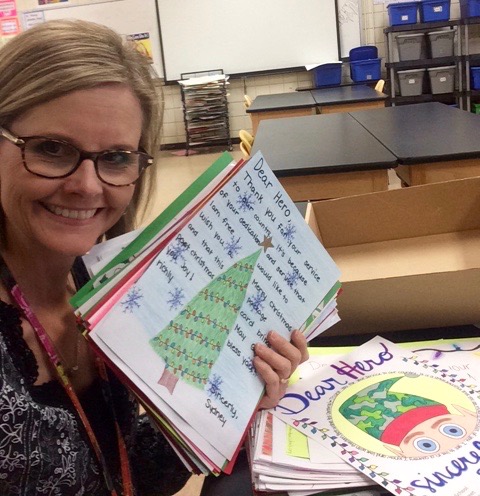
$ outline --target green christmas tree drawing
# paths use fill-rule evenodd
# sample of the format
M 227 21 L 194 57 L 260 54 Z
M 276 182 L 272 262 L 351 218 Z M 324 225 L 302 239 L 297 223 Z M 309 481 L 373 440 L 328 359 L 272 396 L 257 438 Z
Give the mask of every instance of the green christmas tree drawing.
M 258 259 L 262 249 L 236 262 L 202 289 L 159 334 L 149 341 L 155 351 L 165 362 L 165 369 L 158 383 L 166 387 L 172 395 L 179 378 L 198 389 L 203 389 L 207 383 L 212 368 L 222 349 L 230 332 L 233 328 L 238 314 L 246 297 L 246 292 Z M 270 238 L 260 244 L 265 249 L 272 246 Z

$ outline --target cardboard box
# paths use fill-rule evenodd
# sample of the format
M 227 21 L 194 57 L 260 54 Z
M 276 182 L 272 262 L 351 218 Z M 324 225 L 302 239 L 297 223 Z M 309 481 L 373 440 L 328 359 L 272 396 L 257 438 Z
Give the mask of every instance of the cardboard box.
M 342 273 L 343 292 L 338 299 L 338 308 L 342 321 L 331 328 L 325 335 L 369 333 L 471 324 L 480 322 L 480 177 L 476 177 L 316 202 L 308 205 L 306 215 L 307 221 L 338 265 Z

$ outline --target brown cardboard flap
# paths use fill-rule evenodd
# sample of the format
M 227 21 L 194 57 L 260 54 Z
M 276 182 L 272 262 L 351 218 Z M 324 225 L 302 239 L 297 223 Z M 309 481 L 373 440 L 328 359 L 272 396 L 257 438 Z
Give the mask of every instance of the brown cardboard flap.
M 341 271 L 341 281 L 348 281 L 369 280 L 421 274 L 442 273 L 472 269 L 480 269 L 480 230 L 458 232 L 377 242 L 373 243 L 332 248 L 327 249 Z
M 480 177 L 471 178 L 316 202 L 312 204 L 310 223 L 321 236 L 321 240 L 341 271 L 342 292 L 337 301 L 341 322 L 331 328 L 326 334 L 379 333 L 389 331 L 462 325 L 480 322 Z
M 469 270 L 460 272 L 412 276 L 381 280 L 352 282 L 344 286 L 344 291 L 338 299 L 338 311 L 342 320 L 327 331 L 324 335 L 343 335 L 363 333 L 384 332 L 397 330 L 420 329 L 460 325 L 468 325 L 480 321 L 480 270 Z
M 360 195 L 316 202 L 312 204 L 322 242 L 326 248 L 361 244 L 475 229 L 480 229 L 480 177 L 471 178 Z

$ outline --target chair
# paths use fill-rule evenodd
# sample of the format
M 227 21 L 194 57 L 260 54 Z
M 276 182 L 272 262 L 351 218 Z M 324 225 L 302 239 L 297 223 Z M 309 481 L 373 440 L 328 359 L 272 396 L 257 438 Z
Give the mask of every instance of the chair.
M 250 145 L 250 147 L 253 146 L 254 138 L 249 132 L 243 129 L 242 128 L 239 132 L 239 136 L 240 140 Z
M 252 103 L 252 101 L 250 97 L 246 94 L 244 94 L 244 104 L 245 108 L 249 108 Z
M 250 158 L 250 154 L 251 148 L 250 151 L 247 149 L 247 147 L 244 142 L 241 141 L 240 144 L 240 149 L 242 152 L 245 158 Z
M 381 92 L 383 92 L 384 87 L 385 83 L 385 80 L 381 79 L 376 83 L 375 88 L 375 90 Z
M 253 144 L 254 139 L 252 135 L 247 131 L 243 129 L 242 128 L 239 132 L 240 144 L 240 148 L 246 158 L 249 158 Z

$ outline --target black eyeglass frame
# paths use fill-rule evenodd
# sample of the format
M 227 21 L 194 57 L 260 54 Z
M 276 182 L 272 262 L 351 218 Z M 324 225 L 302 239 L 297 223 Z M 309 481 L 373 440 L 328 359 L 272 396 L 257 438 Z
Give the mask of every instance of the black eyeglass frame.
M 23 165 L 27 171 L 36 176 L 48 179 L 60 179 L 65 178 L 71 175 L 79 168 L 83 161 L 88 159 L 93 161 L 96 174 L 100 181 L 110 186 L 119 187 L 129 186 L 136 183 L 146 169 L 153 164 L 153 157 L 141 150 L 105 150 L 98 152 L 88 152 L 80 149 L 68 141 L 51 138 L 44 136 L 16 136 L 10 131 L 0 126 L 0 135 L 16 146 L 21 149 Z M 77 163 L 68 173 L 58 176 L 49 176 L 32 171 L 28 166 L 25 157 L 25 147 L 28 141 L 33 139 L 41 139 L 56 142 L 70 147 L 76 150 L 79 154 L 79 158 Z M 138 177 L 133 181 L 127 184 L 114 184 L 107 181 L 101 177 L 98 168 L 98 158 L 103 155 L 110 153 L 119 153 L 117 152 L 139 155 L 146 158 L 146 164 L 139 164 L 139 168 Z

